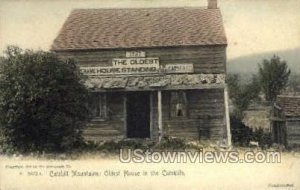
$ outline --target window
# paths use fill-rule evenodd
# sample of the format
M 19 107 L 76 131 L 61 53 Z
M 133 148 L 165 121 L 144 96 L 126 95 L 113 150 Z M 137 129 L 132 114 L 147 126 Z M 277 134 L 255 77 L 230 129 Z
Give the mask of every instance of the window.
M 107 118 L 107 97 L 105 93 L 101 93 L 93 92 L 90 97 L 90 104 L 89 106 L 91 110 L 91 114 L 92 118 L 105 119 Z
M 187 101 L 186 92 L 184 91 L 173 91 L 175 92 L 171 92 L 170 100 L 171 104 L 171 116 L 172 118 L 176 118 L 187 117 Z

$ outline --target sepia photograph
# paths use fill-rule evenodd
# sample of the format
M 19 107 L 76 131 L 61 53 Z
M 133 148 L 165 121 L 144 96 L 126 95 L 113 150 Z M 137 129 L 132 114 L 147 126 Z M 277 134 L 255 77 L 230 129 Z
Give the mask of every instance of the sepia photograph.
M 0 0 L 0 190 L 101 189 L 179 189 L 194 190 L 199 189 L 300 190 L 300 0 L 78 0 Z

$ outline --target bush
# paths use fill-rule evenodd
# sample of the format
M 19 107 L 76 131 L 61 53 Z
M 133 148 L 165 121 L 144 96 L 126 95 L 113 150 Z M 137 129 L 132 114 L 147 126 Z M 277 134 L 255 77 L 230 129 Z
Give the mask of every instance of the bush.
M 185 150 L 186 148 L 190 148 L 187 144 L 185 140 L 180 138 L 174 138 L 168 137 L 164 137 L 160 143 L 155 147 L 155 149 L 168 150 Z
M 16 150 L 24 152 L 33 151 L 63 151 L 76 146 L 81 139 L 81 129 L 84 125 L 88 117 L 87 100 L 87 90 L 84 85 L 79 71 L 73 61 L 69 60 L 65 62 L 61 60 L 53 53 L 38 51 L 36 52 L 29 50 L 24 51 L 16 47 L 8 47 L 3 62 L 0 78 L 0 125 L 5 136 L 4 143 L 15 148 Z
M 267 133 L 262 130 L 264 129 L 259 129 L 255 131 L 254 131 L 252 136 L 252 140 L 258 142 L 260 147 L 264 148 L 266 147 L 270 147 L 272 144 L 272 138 L 270 133 Z
M 110 153 L 114 154 L 119 153 L 120 149 L 140 149 L 145 150 L 149 149 L 154 146 L 155 143 L 153 142 L 149 142 L 142 140 L 138 140 L 135 139 L 131 140 L 126 140 L 116 141 L 110 140 L 112 141 L 106 141 L 102 143 L 98 142 L 85 142 L 80 148 L 79 152 L 87 152 L 85 151 L 91 152 L 95 152 Z
M 252 130 L 248 127 L 244 125 L 239 117 L 231 116 L 230 120 L 231 126 L 232 141 L 235 145 L 244 146 L 248 146 L 252 136 Z
M 129 140 L 129 139 L 118 141 L 106 141 L 102 143 L 96 142 L 86 142 L 82 147 L 81 145 L 80 150 L 77 151 L 79 152 L 90 152 L 90 153 L 94 152 L 109 153 L 114 154 L 119 153 L 120 149 L 140 149 L 145 151 L 148 150 L 152 150 L 161 151 L 170 150 L 174 151 L 179 150 L 193 149 L 197 150 L 201 148 L 200 147 L 196 145 L 192 144 L 188 144 L 184 139 L 178 138 L 164 137 L 160 143 L 153 141 L 146 141 L 142 139 L 140 140 L 135 139 Z
M 254 131 L 245 125 L 244 125 L 240 119 L 240 118 L 233 116 L 231 116 L 231 126 L 232 140 L 235 145 L 242 146 L 249 146 L 249 142 L 251 141 L 255 141 L 259 143 L 259 146 L 263 148 L 268 147 L 269 147 L 272 145 L 272 141 L 271 134 L 269 133 L 265 133 L 262 128 L 255 131 Z

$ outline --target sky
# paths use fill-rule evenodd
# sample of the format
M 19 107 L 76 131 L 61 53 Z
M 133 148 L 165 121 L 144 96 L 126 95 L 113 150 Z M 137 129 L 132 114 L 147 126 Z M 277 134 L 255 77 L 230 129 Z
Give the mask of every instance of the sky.
M 222 13 L 226 34 L 228 41 L 227 58 L 231 59 L 252 54 L 300 48 L 300 0 L 219 0 L 219 7 Z M 10 0 L 0 0 L 0 55 L 7 45 L 17 45 L 23 48 L 48 50 L 63 24 L 72 9 L 79 8 L 104 8 L 153 7 L 160 7 L 203 6 L 207 6 L 207 0 L 107 0 Z

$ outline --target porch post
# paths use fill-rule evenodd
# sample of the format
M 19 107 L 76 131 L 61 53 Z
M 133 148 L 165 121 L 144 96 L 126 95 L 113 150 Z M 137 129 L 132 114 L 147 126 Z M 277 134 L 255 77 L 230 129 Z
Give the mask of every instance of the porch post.
M 224 93 L 225 113 L 226 123 L 227 139 L 227 146 L 231 146 L 231 130 L 230 123 L 229 108 L 229 100 L 228 95 L 227 84 L 224 89 Z
M 160 89 L 158 92 L 158 120 L 159 136 L 159 141 L 160 143 L 163 135 L 162 122 L 162 97 Z
M 153 105 L 154 107 L 153 102 L 153 92 L 150 92 L 150 139 L 153 139 Z
M 123 95 L 123 110 L 124 116 L 123 114 L 124 120 L 124 137 L 127 138 L 127 96 L 125 92 Z

